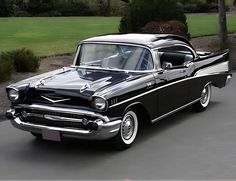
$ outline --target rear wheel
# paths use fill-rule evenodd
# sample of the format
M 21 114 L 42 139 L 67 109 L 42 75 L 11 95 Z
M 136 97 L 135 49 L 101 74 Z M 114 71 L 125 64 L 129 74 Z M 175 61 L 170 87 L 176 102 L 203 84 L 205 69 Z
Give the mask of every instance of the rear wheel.
M 123 149 L 129 148 L 133 143 L 134 142 L 138 132 L 138 117 L 135 110 L 133 109 L 129 109 L 125 114 L 122 119 L 122 124 L 121 122 L 120 130 L 118 134 L 113 140 L 114 146 L 118 149 L 122 150 Z
M 194 109 L 197 111 L 202 111 L 206 109 L 210 103 L 211 95 L 211 85 L 209 84 L 205 86 L 202 91 L 200 100 L 196 103 L 194 105 Z

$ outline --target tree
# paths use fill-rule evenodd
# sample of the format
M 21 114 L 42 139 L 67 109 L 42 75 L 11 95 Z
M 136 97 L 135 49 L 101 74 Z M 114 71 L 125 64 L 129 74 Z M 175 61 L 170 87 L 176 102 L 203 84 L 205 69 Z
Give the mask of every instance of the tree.
M 28 8 L 27 6 L 27 11 L 33 15 L 39 15 L 37 14 L 48 12 L 54 10 L 55 3 L 54 0 L 29 0 L 27 4 Z
M 7 17 L 11 15 L 10 2 L 6 0 L 0 0 L 0 17 Z
M 137 32 L 149 22 L 153 21 L 160 22 L 172 20 L 176 20 L 180 21 L 184 24 L 187 25 L 186 18 L 182 8 L 179 6 L 176 0 L 150 0 L 146 1 L 142 0 L 130 0 L 128 5 L 121 20 L 120 25 L 119 31 L 123 33 Z
M 227 28 L 226 15 L 225 0 L 220 0 L 218 1 L 219 11 L 219 36 L 220 44 L 220 48 L 224 48 L 226 46 L 227 38 Z
M 111 12 L 111 1 L 109 0 L 107 0 L 107 5 L 108 13 L 110 16 Z

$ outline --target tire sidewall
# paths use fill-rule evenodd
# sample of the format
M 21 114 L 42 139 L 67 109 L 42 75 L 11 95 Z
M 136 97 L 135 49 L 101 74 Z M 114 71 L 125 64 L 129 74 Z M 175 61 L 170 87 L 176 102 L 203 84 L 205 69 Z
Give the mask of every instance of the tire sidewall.
M 134 120 L 134 131 L 130 139 L 126 140 L 126 138 L 125 140 L 122 134 L 122 124 L 121 125 L 120 129 L 120 133 L 119 133 L 122 140 L 125 145 L 131 145 L 134 141 L 137 135 L 138 129 L 138 117 L 135 111 L 131 109 L 127 111 L 126 112 L 123 117 L 122 119 L 122 123 L 123 123 L 128 116 L 132 116 Z
M 130 108 L 127 110 L 126 110 L 123 116 L 121 125 L 120 126 L 120 130 L 118 134 L 112 139 L 113 145 L 116 149 L 120 150 L 124 150 L 130 147 L 131 147 L 131 146 L 134 142 L 137 135 L 139 126 L 138 123 L 138 115 L 136 111 L 134 109 Z M 135 116 L 137 120 L 136 124 L 136 128 L 134 129 L 136 129 L 133 134 L 129 141 L 125 140 L 122 135 L 122 124 L 126 116 L 127 115 L 131 113 L 131 111 L 133 116 L 135 113 Z
M 205 109 L 206 108 L 207 108 L 210 103 L 211 97 L 211 86 L 212 85 L 208 84 L 204 86 L 203 90 L 206 89 L 207 89 L 208 94 L 207 101 L 203 104 L 201 101 L 200 99 L 200 103 L 201 107 Z

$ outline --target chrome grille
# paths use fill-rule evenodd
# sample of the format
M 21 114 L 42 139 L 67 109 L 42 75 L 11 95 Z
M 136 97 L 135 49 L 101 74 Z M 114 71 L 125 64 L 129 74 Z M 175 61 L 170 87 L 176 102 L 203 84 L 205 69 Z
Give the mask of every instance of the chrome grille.
M 48 105 L 55 105 L 59 104 L 62 105 L 79 106 L 86 107 L 90 107 L 90 101 L 84 98 L 80 97 L 64 95 L 57 94 L 53 92 L 45 91 L 31 90 L 31 91 L 27 97 L 27 101 L 31 103 L 38 103 Z M 51 99 L 52 101 L 49 100 Z M 46 96 L 46 100 L 45 98 Z

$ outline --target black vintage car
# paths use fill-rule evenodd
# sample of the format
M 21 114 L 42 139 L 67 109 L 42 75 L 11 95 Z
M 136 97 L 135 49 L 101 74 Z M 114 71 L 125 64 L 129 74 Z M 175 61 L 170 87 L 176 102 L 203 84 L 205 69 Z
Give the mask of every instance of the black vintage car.
M 194 108 L 199 111 L 206 109 L 210 102 L 211 94 L 211 86 L 222 88 L 230 81 L 232 75 L 229 72 L 229 50 L 217 53 L 195 51 L 190 42 L 181 37 L 172 35 L 142 34 L 124 34 L 122 35 L 110 35 L 95 37 L 82 41 L 79 46 L 72 66 L 68 67 L 27 79 L 7 87 L 8 96 L 12 104 L 10 110 L 5 113 L 15 127 L 30 132 L 38 138 L 60 141 L 62 137 L 76 137 L 82 139 L 112 139 L 117 147 L 122 148 L 127 148 L 133 143 L 140 127 L 141 123 L 153 123 L 192 104 Z

